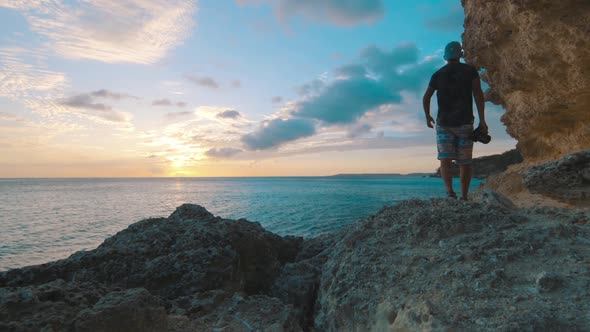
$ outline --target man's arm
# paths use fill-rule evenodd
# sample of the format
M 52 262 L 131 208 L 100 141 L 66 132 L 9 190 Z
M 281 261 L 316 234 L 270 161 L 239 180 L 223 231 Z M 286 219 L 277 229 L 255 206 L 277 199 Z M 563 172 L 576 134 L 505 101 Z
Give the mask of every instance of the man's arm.
M 484 96 L 483 92 L 481 88 L 481 83 L 479 77 L 472 80 L 472 89 L 475 100 L 478 113 L 480 124 L 479 126 L 481 127 L 484 134 L 488 134 L 488 128 L 487 124 L 485 120 L 485 103 Z
M 434 120 L 431 116 L 430 113 L 430 105 L 431 99 L 435 91 L 434 88 L 433 88 L 429 86 L 426 91 L 423 97 L 423 107 L 426 118 L 427 125 L 429 128 L 433 128 Z

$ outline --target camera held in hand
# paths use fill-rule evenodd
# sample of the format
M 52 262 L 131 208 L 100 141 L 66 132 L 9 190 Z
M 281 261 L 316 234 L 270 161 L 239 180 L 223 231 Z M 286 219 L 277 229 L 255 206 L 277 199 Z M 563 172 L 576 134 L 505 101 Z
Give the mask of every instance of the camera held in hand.
M 491 136 L 483 133 L 481 127 L 477 127 L 473 132 L 471 136 L 471 140 L 475 142 L 480 142 L 484 144 L 488 144 L 491 140 Z

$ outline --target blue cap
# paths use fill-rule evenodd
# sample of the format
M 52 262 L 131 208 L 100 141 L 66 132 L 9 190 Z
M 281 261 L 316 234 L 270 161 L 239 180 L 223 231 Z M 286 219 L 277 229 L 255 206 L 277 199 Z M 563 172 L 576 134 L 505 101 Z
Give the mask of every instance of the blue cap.
M 444 59 L 446 60 L 450 60 L 457 59 L 461 58 L 462 52 L 462 47 L 460 43 L 456 41 L 452 41 L 446 45 L 444 53 Z

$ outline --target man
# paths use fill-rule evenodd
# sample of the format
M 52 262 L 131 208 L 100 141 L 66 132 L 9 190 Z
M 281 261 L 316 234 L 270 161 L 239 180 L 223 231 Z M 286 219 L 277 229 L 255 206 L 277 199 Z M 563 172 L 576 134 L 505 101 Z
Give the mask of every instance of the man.
M 473 97 L 475 97 L 479 118 L 479 125 L 483 133 L 487 135 L 488 129 L 485 119 L 484 110 L 485 103 L 478 72 L 474 67 L 460 62 L 460 58 L 463 56 L 462 47 L 459 42 L 453 41 L 446 45 L 444 55 L 447 64 L 432 75 L 429 85 L 423 97 L 423 106 L 428 127 L 433 128 L 434 119 L 430 116 L 430 103 L 432 95 L 437 92 L 438 111 L 436 123 L 438 158 L 440 162 L 440 172 L 445 184 L 448 197 L 457 198 L 452 186 L 452 174 L 451 169 L 453 159 L 460 168 L 460 175 L 462 199 L 467 200 L 472 170 L 471 166 L 473 142 L 470 137 L 473 131 Z

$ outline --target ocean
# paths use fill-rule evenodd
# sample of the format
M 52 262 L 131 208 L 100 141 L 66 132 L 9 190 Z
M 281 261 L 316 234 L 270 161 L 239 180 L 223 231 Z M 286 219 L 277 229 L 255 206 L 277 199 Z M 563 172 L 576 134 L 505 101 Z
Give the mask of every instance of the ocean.
M 0 179 L 0 271 L 65 258 L 77 251 L 94 249 L 106 239 L 134 222 L 150 217 L 168 217 L 180 204 L 189 203 L 202 205 L 215 215 L 233 219 L 245 218 L 251 221 L 258 221 L 268 230 L 283 235 L 293 235 L 312 237 L 335 230 L 377 212 L 383 205 L 392 205 L 401 200 L 412 198 L 445 197 L 445 191 L 441 179 L 421 176 L 367 175 L 363 176 L 238 178 L 99 178 L 51 179 Z M 472 188 L 479 186 L 481 180 L 473 179 Z M 456 191 L 460 187 L 455 183 Z

